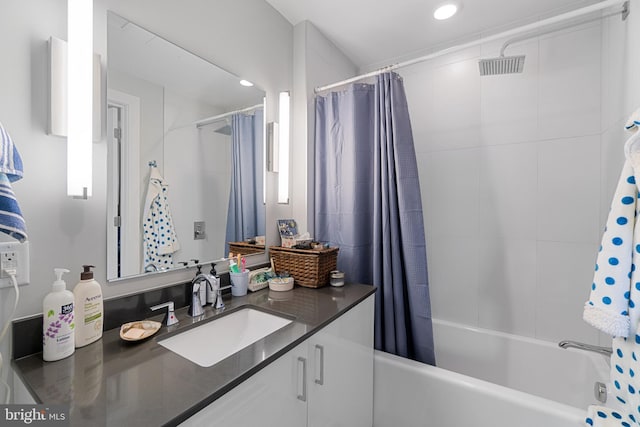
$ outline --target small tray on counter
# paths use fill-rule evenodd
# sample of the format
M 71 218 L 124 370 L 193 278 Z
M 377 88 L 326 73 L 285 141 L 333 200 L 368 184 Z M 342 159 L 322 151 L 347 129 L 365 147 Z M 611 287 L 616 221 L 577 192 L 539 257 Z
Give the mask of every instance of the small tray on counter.
M 122 325 L 120 329 L 120 338 L 125 341 L 134 342 L 143 340 L 155 334 L 163 325 L 159 322 L 147 320 L 131 322 Z

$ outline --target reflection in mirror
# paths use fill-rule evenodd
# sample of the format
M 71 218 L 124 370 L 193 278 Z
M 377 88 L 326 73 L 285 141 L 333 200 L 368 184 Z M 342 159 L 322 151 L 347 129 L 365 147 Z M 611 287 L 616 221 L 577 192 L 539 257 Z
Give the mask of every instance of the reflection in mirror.
M 263 175 L 264 130 L 263 119 L 264 91 L 241 85 L 239 78 L 113 13 L 108 12 L 108 184 L 108 281 L 182 267 L 196 259 L 202 264 L 222 258 L 230 249 L 244 254 L 264 251 L 264 241 L 256 236 L 264 236 L 265 218 Z

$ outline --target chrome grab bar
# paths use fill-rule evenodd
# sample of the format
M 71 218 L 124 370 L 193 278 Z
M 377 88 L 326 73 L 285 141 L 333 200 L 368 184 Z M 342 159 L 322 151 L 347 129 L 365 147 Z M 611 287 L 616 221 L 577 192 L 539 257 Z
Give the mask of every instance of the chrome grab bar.
M 607 356 L 611 356 L 612 352 L 612 348 L 592 345 L 575 341 L 567 340 L 563 340 L 558 343 L 558 346 L 564 349 L 569 348 L 576 348 L 582 350 L 595 352 Z

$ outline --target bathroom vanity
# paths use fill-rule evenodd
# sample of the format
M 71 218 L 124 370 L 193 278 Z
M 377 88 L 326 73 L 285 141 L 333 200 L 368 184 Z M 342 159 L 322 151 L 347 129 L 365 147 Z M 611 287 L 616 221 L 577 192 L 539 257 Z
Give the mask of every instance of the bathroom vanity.
M 43 362 L 39 353 L 13 361 L 15 372 L 35 401 L 47 404 L 70 404 L 71 426 L 102 425 L 109 426 L 144 425 L 227 426 L 307 426 L 323 425 L 372 426 L 373 380 L 373 303 L 375 288 L 371 286 L 350 284 L 342 288 L 327 287 L 316 289 L 296 287 L 293 291 L 277 292 L 266 289 L 244 296 L 225 300 L 226 308 L 219 312 L 206 307 L 204 315 L 197 319 L 187 317 L 186 308 L 176 311 L 180 323 L 171 327 L 164 327 L 154 336 L 137 344 L 120 340 L 118 328 L 106 331 L 102 340 L 76 351 L 71 357 L 55 362 Z M 158 343 L 208 323 L 221 320 L 226 316 L 247 307 L 291 319 L 290 323 L 209 367 L 199 366 Z M 201 345 L 206 346 L 224 345 L 211 335 Z M 241 328 L 234 333 L 242 334 Z

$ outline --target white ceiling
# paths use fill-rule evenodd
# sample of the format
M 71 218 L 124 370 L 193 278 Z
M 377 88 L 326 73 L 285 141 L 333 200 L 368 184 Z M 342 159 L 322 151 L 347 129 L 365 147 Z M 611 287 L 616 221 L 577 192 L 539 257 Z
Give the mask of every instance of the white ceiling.
M 494 33 L 598 2 L 597 0 L 458 0 L 462 5 L 461 11 L 448 21 L 437 21 L 432 18 L 433 10 L 445 0 L 265 0 L 294 25 L 305 20 L 310 21 L 362 70 L 367 70 L 423 55 L 431 51 L 484 35 Z

